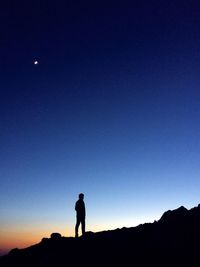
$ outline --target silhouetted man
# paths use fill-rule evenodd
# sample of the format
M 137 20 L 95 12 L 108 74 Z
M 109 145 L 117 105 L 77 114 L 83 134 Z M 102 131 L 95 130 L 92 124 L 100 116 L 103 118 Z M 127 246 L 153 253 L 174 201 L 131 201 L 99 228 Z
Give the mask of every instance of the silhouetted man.
M 76 215 L 76 220 L 75 233 L 75 237 L 78 237 L 78 229 L 81 222 L 82 230 L 82 235 L 86 234 L 85 233 L 85 214 L 86 216 L 85 208 L 85 204 L 83 200 L 84 198 L 84 194 L 82 193 L 79 194 L 79 199 L 76 203 L 75 205 Z

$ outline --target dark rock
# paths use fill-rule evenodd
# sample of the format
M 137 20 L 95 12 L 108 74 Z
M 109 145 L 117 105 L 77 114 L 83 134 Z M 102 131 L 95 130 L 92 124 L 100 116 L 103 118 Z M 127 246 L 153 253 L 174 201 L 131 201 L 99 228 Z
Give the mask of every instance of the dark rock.
M 174 210 L 173 211 L 169 210 L 163 214 L 159 221 L 161 222 L 165 221 L 170 222 L 173 220 L 178 221 L 178 220 L 182 220 L 186 215 L 187 217 L 188 211 L 185 207 L 182 206 Z
M 60 233 L 52 233 L 51 235 L 51 239 L 56 240 L 60 239 L 62 237 Z
M 13 254 L 19 253 L 20 250 L 17 248 L 12 249 L 9 253 L 11 255 L 15 255 Z
M 50 238 L 42 238 L 41 243 L 47 243 L 49 239 Z

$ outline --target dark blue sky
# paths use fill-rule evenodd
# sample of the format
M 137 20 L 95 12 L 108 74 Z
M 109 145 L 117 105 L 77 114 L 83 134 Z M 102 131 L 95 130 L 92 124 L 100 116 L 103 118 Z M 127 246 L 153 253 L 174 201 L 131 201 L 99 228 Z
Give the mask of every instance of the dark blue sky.
M 0 177 L 1 181 L 0 194 L 1 211 L 0 234 L 5 243 L 0 243 L 2 249 L 28 244 L 53 231 L 59 231 L 64 235 L 73 235 L 74 223 L 74 203 L 79 192 L 84 192 L 88 216 L 88 230 L 110 229 L 154 220 L 159 218 L 163 211 L 182 205 L 189 207 L 198 204 L 200 182 L 199 178 L 200 96 L 200 5 L 198 1 L 143 1 L 103 1 L 92 3 L 87 1 L 9 1 L 0 4 L 0 119 L 1 123 L 0 140 Z M 39 64 L 34 66 L 34 60 L 38 60 Z M 20 234 L 23 238 L 17 243 Z

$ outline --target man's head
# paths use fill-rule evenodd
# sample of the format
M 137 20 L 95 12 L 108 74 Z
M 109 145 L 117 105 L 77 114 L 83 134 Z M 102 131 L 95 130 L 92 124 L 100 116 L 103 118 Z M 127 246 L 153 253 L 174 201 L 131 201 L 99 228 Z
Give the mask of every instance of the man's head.
M 84 194 L 82 193 L 79 194 L 79 199 L 83 200 L 84 198 Z

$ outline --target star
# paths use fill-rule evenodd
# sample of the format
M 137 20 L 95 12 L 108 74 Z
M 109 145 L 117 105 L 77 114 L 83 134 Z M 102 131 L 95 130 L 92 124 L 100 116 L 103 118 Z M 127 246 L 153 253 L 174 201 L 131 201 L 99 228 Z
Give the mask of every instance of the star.
M 34 65 L 38 65 L 40 63 L 36 60 L 32 63 L 34 63 Z

